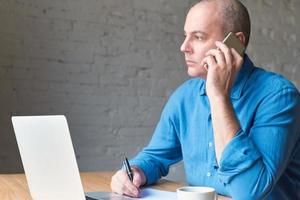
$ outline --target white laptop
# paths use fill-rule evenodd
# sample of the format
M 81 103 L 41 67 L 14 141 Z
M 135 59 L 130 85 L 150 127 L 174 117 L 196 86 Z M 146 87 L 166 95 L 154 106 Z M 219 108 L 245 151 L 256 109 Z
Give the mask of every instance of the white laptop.
M 53 116 L 13 116 L 12 121 L 22 161 L 31 195 L 34 200 L 66 200 L 111 199 L 111 193 L 101 193 L 100 198 L 93 198 L 86 196 L 83 189 L 72 143 L 66 118 L 62 115 L 55 115 Z M 112 199 L 124 199 L 121 197 L 117 198 L 116 196 Z

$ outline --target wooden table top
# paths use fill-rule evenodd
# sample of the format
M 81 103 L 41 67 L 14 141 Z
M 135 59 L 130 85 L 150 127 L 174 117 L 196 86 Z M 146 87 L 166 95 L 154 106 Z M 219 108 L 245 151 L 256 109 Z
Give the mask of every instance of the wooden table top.
M 0 200 L 32 200 L 30 195 L 29 190 L 26 179 L 25 174 L 0 174 Z M 110 183 L 113 172 L 82 172 L 80 174 L 83 186 L 85 192 L 93 192 L 100 191 L 107 192 L 111 191 L 110 188 Z M 174 182 L 163 179 L 157 184 L 150 187 L 162 190 L 171 191 L 175 192 L 178 187 L 182 187 L 183 185 L 182 183 Z M 224 197 L 219 195 L 219 200 L 228 200 L 229 198 Z

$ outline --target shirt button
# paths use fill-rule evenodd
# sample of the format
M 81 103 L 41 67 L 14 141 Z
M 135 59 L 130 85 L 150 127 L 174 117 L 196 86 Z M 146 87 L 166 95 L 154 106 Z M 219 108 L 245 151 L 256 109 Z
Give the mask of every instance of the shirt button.
M 210 142 L 208 143 L 209 147 L 212 147 L 213 146 L 212 142 Z
M 208 115 L 208 119 L 210 122 L 211 118 L 211 114 Z
M 211 173 L 209 172 L 207 172 L 207 176 L 210 177 L 211 175 Z

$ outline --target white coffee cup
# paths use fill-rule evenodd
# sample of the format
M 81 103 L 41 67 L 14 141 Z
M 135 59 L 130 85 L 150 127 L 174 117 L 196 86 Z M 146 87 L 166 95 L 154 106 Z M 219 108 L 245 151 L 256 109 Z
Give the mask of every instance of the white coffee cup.
M 177 196 L 179 200 L 217 200 L 217 194 L 214 188 L 208 187 L 200 187 L 190 186 L 186 186 L 177 189 Z

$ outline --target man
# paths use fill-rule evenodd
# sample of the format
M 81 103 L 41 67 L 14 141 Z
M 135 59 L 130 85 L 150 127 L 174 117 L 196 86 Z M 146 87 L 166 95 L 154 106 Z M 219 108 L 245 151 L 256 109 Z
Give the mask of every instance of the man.
M 219 194 L 230 196 L 234 199 L 300 199 L 300 99 L 298 90 L 288 81 L 281 76 L 263 70 L 254 66 L 246 54 L 241 56 L 233 49 L 229 48 L 221 42 L 229 31 L 233 31 L 242 43 L 247 46 L 250 34 L 250 21 L 247 9 L 238 0 L 202 0 L 193 6 L 188 12 L 184 28 L 186 36 L 181 48 L 186 60 L 189 76 L 194 77 L 182 85 L 174 92 L 165 106 L 154 134 L 148 146 L 131 161 L 134 177 L 132 183 L 124 170 L 119 170 L 112 178 L 111 187 L 114 192 L 135 197 L 139 196 L 139 187 L 146 184 L 154 184 L 160 177 L 168 174 L 169 166 L 183 159 L 188 185 L 213 186 Z

